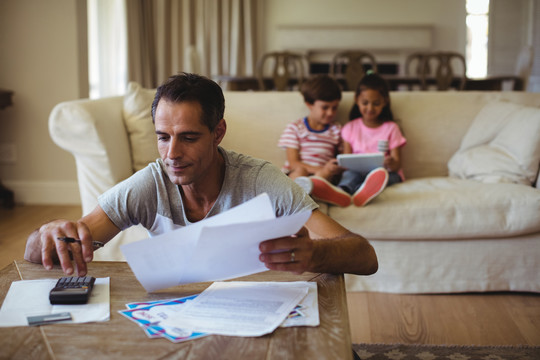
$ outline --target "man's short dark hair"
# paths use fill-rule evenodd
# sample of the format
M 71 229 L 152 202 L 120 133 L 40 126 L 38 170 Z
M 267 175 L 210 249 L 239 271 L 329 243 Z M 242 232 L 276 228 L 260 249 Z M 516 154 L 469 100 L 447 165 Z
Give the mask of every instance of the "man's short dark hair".
M 208 127 L 213 132 L 220 120 L 224 118 L 225 102 L 222 90 L 218 84 L 211 80 L 205 77 L 200 75 L 182 72 L 182 73 L 169 77 L 162 85 L 158 87 L 151 107 L 152 121 L 155 122 L 155 115 L 158 103 L 162 98 L 173 103 L 191 102 L 195 102 L 200 104 L 202 111 L 202 121 L 204 125 Z
M 333 78 L 325 74 L 320 74 L 311 77 L 301 84 L 300 90 L 304 98 L 304 101 L 311 104 L 318 100 L 330 102 L 336 100 L 341 100 L 342 97 L 341 88 L 338 82 Z

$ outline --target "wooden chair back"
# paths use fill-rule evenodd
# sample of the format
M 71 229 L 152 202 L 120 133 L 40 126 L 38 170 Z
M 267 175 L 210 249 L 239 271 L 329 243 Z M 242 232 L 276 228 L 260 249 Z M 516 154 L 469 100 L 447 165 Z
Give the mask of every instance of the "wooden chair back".
M 371 53 L 364 51 L 346 51 L 335 54 L 333 58 L 331 69 L 331 75 L 339 80 L 342 76 L 345 81 L 346 88 L 343 90 L 349 90 L 354 91 L 358 83 L 365 74 L 364 64 L 371 65 L 371 69 L 375 72 L 377 72 L 377 64 L 375 58 Z
M 418 76 L 421 90 L 428 90 L 430 87 L 430 82 L 434 82 L 436 89 L 440 91 L 452 89 L 460 90 L 464 90 L 467 81 L 466 72 L 466 62 L 464 56 L 457 52 L 445 51 L 447 52 L 419 52 L 409 55 L 406 60 L 405 67 L 405 71 L 406 75 Z
M 425 57 L 431 53 L 425 52 L 414 52 L 416 53 L 409 54 L 406 59 L 405 66 L 405 76 L 420 76 L 424 71 L 430 74 L 432 72 L 429 68 L 429 63 L 424 61 Z M 428 66 L 428 68 L 424 69 L 423 66 Z
M 264 54 L 259 60 L 257 64 L 257 78 L 260 90 L 275 90 L 280 91 L 291 90 L 295 86 L 299 86 L 303 81 L 307 72 L 307 58 L 301 54 L 286 51 L 282 52 L 272 52 Z M 268 67 L 270 67 L 272 84 L 268 84 L 266 75 Z

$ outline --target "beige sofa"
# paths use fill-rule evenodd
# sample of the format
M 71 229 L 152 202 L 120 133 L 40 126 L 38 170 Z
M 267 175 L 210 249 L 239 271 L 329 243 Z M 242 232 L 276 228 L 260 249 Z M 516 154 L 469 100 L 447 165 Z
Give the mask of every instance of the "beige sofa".
M 435 293 L 479 291 L 540 291 L 540 182 L 537 178 L 540 159 L 540 95 L 520 92 L 397 92 L 391 94 L 392 108 L 408 141 L 403 151 L 405 182 L 388 188 L 366 207 L 339 208 L 321 204 L 321 209 L 345 226 L 370 240 L 379 256 L 379 270 L 375 275 L 366 277 L 346 275 L 347 289 L 351 291 L 371 291 L 401 293 Z M 56 106 L 50 115 L 50 133 L 56 144 L 75 155 L 83 212 L 87 214 L 96 204 L 97 196 L 158 156 L 149 111 L 153 92 L 131 83 L 127 95 L 96 100 L 81 100 L 62 103 Z M 222 145 L 227 148 L 268 160 L 281 167 L 285 154 L 276 144 L 285 124 L 307 114 L 301 95 L 296 92 L 225 92 L 227 132 Z M 122 260 L 119 244 L 147 237 L 143 228 L 135 227 L 124 232 L 96 254 L 98 260 Z M 339 110 L 339 121 L 344 122 L 353 100 L 353 93 L 345 92 Z

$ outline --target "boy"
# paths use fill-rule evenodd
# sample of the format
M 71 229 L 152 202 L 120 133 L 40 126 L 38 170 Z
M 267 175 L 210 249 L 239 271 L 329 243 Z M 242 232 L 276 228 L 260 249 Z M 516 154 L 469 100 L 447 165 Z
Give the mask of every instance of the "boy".
M 316 75 L 304 82 L 300 89 L 309 112 L 308 116 L 291 123 L 286 128 L 280 138 L 278 146 L 286 149 L 286 156 L 287 160 L 284 165 L 283 170 L 309 194 L 322 201 L 341 206 L 350 206 L 350 195 L 331 183 L 339 178 L 344 169 L 337 164 L 336 155 L 341 151 L 342 143 L 340 133 L 342 125 L 334 123 L 341 98 L 341 89 L 337 81 L 327 75 Z

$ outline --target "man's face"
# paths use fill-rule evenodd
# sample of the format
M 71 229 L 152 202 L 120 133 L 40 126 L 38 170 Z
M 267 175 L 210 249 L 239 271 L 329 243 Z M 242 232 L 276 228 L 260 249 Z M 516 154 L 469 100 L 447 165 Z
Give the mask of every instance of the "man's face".
M 214 163 L 214 158 L 218 153 L 216 149 L 224 134 L 225 126 L 223 119 L 212 133 L 201 121 L 202 111 L 200 104 L 196 102 L 185 102 L 177 103 L 161 99 L 157 106 L 154 121 L 158 144 L 158 150 L 165 165 L 168 176 L 173 183 L 179 185 L 193 185 L 204 179 L 210 168 Z

